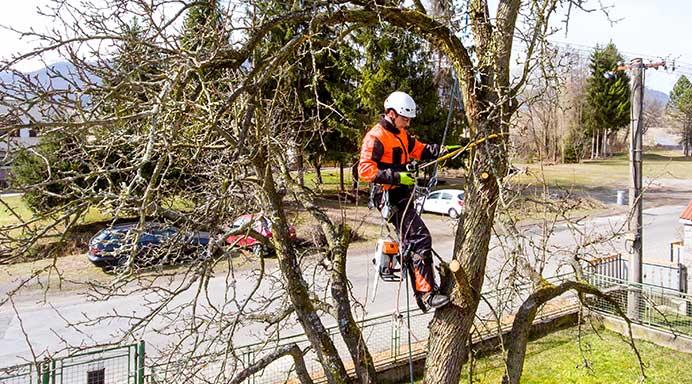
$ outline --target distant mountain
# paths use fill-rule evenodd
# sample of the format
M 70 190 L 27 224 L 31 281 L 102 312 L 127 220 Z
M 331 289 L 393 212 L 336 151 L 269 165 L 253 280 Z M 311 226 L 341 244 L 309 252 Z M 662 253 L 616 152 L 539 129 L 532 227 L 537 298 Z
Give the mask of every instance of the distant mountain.
M 70 88 L 70 83 L 63 78 L 74 79 L 77 84 L 82 83 L 74 73 L 75 68 L 71 63 L 65 62 L 57 62 L 46 67 L 26 74 L 33 78 L 37 78 L 40 83 L 44 85 L 52 85 L 53 89 L 62 90 Z M 8 72 L 0 72 L 0 80 L 4 83 L 10 83 L 15 81 L 15 75 Z M 95 77 L 91 77 L 92 82 L 99 79 Z M 57 76 L 58 73 L 63 76 Z
M 669 98 L 668 94 L 654 89 L 645 88 L 644 97 L 644 103 L 652 101 L 658 102 L 665 106 L 668 102 Z
M 35 71 L 26 73 L 26 75 L 32 78 L 32 82 L 36 81 L 35 79 L 47 89 L 49 85 L 53 90 L 69 90 L 70 94 L 76 96 L 77 95 L 74 88 L 74 84 L 70 84 L 65 78 L 70 79 L 81 87 L 83 83 L 74 72 L 74 66 L 67 62 L 59 62 Z M 17 81 L 16 75 L 10 72 L 0 72 L 0 82 L 10 84 Z M 40 103 L 33 105 L 28 112 L 34 120 L 42 120 Z M 10 107 L 6 105 L 0 105 L 0 116 L 8 113 Z M 90 97 L 87 95 L 80 95 L 81 99 L 83 103 L 88 104 Z M 28 121 L 28 117 L 19 112 L 19 118 L 26 122 Z M 3 102 L 12 105 L 13 101 L 11 97 Z M 98 77 L 92 76 L 91 81 L 98 81 Z M 17 95 L 17 99 L 22 99 L 25 95 Z

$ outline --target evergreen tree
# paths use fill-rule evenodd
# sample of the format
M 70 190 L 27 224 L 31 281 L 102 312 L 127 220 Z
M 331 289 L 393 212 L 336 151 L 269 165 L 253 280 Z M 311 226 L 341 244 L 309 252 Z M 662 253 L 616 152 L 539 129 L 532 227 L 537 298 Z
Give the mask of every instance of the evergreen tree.
M 684 74 L 677 81 L 671 91 L 668 106 L 668 113 L 671 118 L 678 123 L 681 136 L 681 143 L 683 147 L 683 152 L 686 157 L 692 156 L 692 84 Z
M 592 158 L 598 157 L 600 153 L 606 155 L 608 138 L 612 137 L 619 129 L 628 125 L 630 121 L 630 111 L 631 107 L 630 98 L 629 76 L 623 71 L 616 71 L 613 76 L 606 76 L 606 72 L 613 71 L 623 59 L 612 42 L 604 48 L 596 48 L 590 58 L 591 77 L 587 81 L 587 100 L 584 113 L 584 127 L 586 134 L 592 138 Z
M 55 207 L 66 206 L 70 201 L 62 196 L 69 196 L 74 189 L 93 190 L 112 189 L 116 194 L 128 175 L 123 172 L 107 172 L 100 175 L 92 171 L 104 166 L 109 167 L 115 164 L 123 168 L 133 163 L 130 154 L 137 149 L 137 141 L 149 128 L 149 119 L 134 116 L 149 109 L 160 88 L 154 85 L 161 72 L 159 55 L 145 41 L 144 30 L 137 20 L 133 19 L 131 23 L 122 27 L 122 38 L 111 63 L 96 72 L 101 81 L 100 92 L 91 94 L 91 101 L 99 114 L 111 121 L 107 124 L 94 126 L 87 129 L 69 129 L 52 131 L 42 135 L 40 145 L 30 150 L 20 150 L 13 165 L 13 184 L 20 188 L 40 182 L 44 182 L 45 187 L 26 191 L 23 197 L 31 209 L 37 212 L 47 212 Z M 142 176 L 147 177 L 146 167 Z M 111 145 L 101 145 L 108 141 Z
M 390 26 L 382 28 L 378 25 L 358 34 L 356 40 L 362 46 L 365 53 L 361 69 L 360 84 L 357 91 L 360 101 L 360 122 L 364 130 L 368 130 L 383 112 L 383 102 L 390 93 L 397 90 L 409 93 L 417 103 L 417 115 L 412 125 L 412 132 L 422 140 L 432 143 L 439 142 L 442 138 L 446 114 L 445 108 L 441 108 L 438 93 L 438 88 L 431 65 L 432 60 L 431 49 L 419 38 L 408 32 Z
M 351 45 L 343 45 L 335 49 L 327 49 L 319 51 L 315 56 L 316 66 L 318 73 L 312 75 L 320 81 L 313 81 L 312 87 L 316 87 L 319 102 L 324 105 L 328 105 L 329 109 L 322 107 L 322 116 L 317 116 L 316 105 L 314 98 L 314 92 L 309 91 L 304 94 L 309 98 L 302 104 L 308 107 L 307 111 L 314 121 L 320 125 L 322 133 L 319 138 L 315 137 L 308 141 L 308 148 L 309 159 L 317 169 L 322 159 L 337 163 L 339 167 L 340 177 L 340 190 L 345 190 L 344 183 L 344 166 L 351 163 L 359 151 L 359 131 L 355 117 L 357 108 L 357 100 L 355 96 L 355 84 L 358 74 L 355 65 L 356 50 Z M 324 29 L 323 33 L 324 43 L 328 44 L 333 40 L 334 31 Z
M 188 51 L 205 51 L 210 52 L 217 48 L 226 44 L 227 35 L 222 33 L 223 27 L 221 15 L 219 8 L 218 0 L 207 0 L 203 3 L 199 3 L 194 5 L 189 9 L 185 19 L 183 33 L 181 39 L 181 44 L 182 48 Z
M 73 177 L 89 173 L 89 168 L 87 162 L 82 162 L 67 160 L 80 153 L 84 144 L 83 137 L 78 137 L 58 131 L 42 135 L 40 144 L 30 149 L 24 148 L 18 151 L 12 165 L 11 180 L 12 185 L 21 188 L 27 186 L 41 183 L 47 180 L 57 180 L 46 184 L 43 188 L 27 190 L 22 198 L 34 212 L 46 212 L 55 207 L 66 205 L 70 203 L 69 199 L 62 196 L 72 188 L 87 188 L 91 182 L 93 178 Z M 72 176 L 72 179 L 65 179 Z

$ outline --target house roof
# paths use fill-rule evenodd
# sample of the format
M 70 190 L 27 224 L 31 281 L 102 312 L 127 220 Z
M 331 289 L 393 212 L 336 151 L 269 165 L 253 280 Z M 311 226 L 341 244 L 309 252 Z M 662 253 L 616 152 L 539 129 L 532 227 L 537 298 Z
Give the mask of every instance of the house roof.
M 685 220 L 692 221 L 692 202 L 691 200 L 688 204 L 688 205 L 685 210 L 681 213 L 680 219 Z

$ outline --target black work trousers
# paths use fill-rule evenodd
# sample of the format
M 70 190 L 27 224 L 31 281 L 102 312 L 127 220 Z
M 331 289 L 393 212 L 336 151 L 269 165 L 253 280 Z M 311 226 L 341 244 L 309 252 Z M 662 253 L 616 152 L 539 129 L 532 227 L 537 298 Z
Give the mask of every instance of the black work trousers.
M 432 240 L 430 232 L 421 218 L 416 212 L 414 201 L 409 202 L 412 192 L 410 188 L 400 186 L 389 191 L 389 200 L 391 215 L 388 221 L 394 226 L 401 242 L 401 250 L 404 254 L 404 263 L 408 263 L 411 267 L 412 278 L 415 292 L 420 295 L 430 292 L 436 289 L 434 278 L 432 252 Z M 380 190 L 374 194 L 376 206 L 382 211 L 384 202 L 383 197 L 384 192 Z

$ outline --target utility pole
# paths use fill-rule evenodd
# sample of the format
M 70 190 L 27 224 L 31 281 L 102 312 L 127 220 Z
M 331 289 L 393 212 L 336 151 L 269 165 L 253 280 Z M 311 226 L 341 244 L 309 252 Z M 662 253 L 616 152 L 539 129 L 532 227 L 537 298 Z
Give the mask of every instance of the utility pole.
M 643 154 L 642 150 L 643 122 L 642 116 L 643 108 L 644 81 L 645 69 L 652 68 L 666 67 L 666 61 L 644 64 L 641 58 L 635 58 L 627 65 L 621 65 L 616 68 L 616 71 L 631 70 L 632 78 L 630 143 L 630 171 L 632 182 L 629 193 L 630 220 L 629 218 L 627 239 L 631 244 L 628 268 L 628 281 L 635 286 L 642 283 L 642 271 L 643 267 L 642 242 L 643 238 L 642 227 L 643 196 L 642 185 L 642 172 Z M 637 287 L 628 290 L 627 316 L 633 320 L 638 320 L 640 316 L 641 291 Z M 603 74 L 608 78 L 614 78 L 613 71 Z
M 644 76 L 644 66 L 641 58 L 636 58 L 631 61 L 630 66 L 632 77 L 631 110 L 630 151 L 630 171 L 632 182 L 629 192 L 630 219 L 628 225 L 629 234 L 628 238 L 631 242 L 629 262 L 628 280 L 636 286 L 628 291 L 628 301 L 627 312 L 629 319 L 638 320 L 640 311 L 641 293 L 636 285 L 642 283 L 642 268 L 643 264 L 642 255 L 642 125 L 642 120 Z

